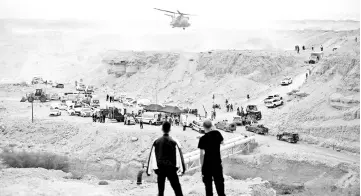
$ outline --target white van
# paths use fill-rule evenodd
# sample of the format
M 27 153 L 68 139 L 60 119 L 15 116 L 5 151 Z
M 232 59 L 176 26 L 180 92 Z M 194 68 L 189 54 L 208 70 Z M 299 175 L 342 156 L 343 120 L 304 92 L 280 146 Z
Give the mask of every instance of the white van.
M 147 123 L 151 125 L 157 125 L 162 124 L 162 120 L 157 118 L 160 113 L 158 112 L 144 112 L 142 115 L 142 117 L 143 123 Z M 164 116 L 163 114 L 162 116 Z

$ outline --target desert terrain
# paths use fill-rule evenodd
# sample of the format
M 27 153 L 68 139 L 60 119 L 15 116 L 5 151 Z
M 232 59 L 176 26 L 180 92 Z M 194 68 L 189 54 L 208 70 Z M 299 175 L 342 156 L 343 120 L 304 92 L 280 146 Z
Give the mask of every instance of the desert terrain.
M 157 186 L 154 176 L 144 177 L 142 186 L 136 184 L 136 175 L 148 157 L 152 141 L 161 135 L 160 127 L 146 124 L 143 130 L 138 125 L 130 126 L 107 119 L 105 123 L 93 123 L 91 118 L 69 116 L 65 111 L 58 117 L 49 117 L 49 107 L 55 100 L 44 103 L 34 102 L 34 123 L 31 119 L 31 103 L 19 101 L 25 94 L 44 87 L 48 93 L 75 92 L 75 80 L 96 86 L 95 94 L 99 95 L 101 104 L 105 104 L 106 94 L 124 93 L 138 99 L 146 99 L 166 105 L 176 105 L 183 108 L 195 108 L 204 116 L 204 107 L 209 115 L 214 101 L 223 107 L 217 111 L 217 119 L 232 120 L 237 111 L 227 113 L 224 106 L 226 98 L 235 108 L 255 104 L 262 113 L 262 119 L 258 122 L 269 128 L 269 135 L 260 135 L 247 132 L 244 126 L 238 126 L 234 133 L 221 132 L 226 140 L 239 136 L 255 135 L 257 144 L 251 151 L 223 160 L 227 195 L 293 195 L 297 196 L 316 195 L 359 195 L 360 161 L 360 31 L 359 21 L 306 21 L 301 24 L 293 21 L 263 33 L 243 32 L 236 33 L 214 32 L 204 35 L 188 32 L 169 35 L 149 35 L 131 45 L 132 38 L 126 39 L 119 35 L 93 31 L 89 24 L 1 20 L 0 42 L 0 145 L 2 154 L 6 148 L 16 152 L 50 152 L 69 158 L 69 172 L 39 168 L 11 168 L 3 162 L 0 166 L 0 193 L 7 196 L 24 195 L 157 195 Z M 197 150 L 198 140 L 201 134 L 190 129 L 183 131 L 181 126 L 174 126 L 171 133 L 181 142 L 184 153 Z M 180 177 L 184 195 L 204 195 L 204 188 L 199 171 Z M 64 89 L 57 89 L 45 84 L 30 85 L 33 76 L 38 76 L 66 84 Z M 270 109 L 264 106 L 263 99 L 272 94 L 280 94 L 285 101 L 282 106 Z M 301 140 L 296 144 L 276 140 L 276 134 L 282 131 L 297 132 Z M 313 50 L 319 52 L 321 44 L 324 48 L 324 56 L 317 64 L 305 63 Z M 286 75 L 293 78 L 292 84 L 281 87 L 280 82 Z M 165 195 L 173 195 L 172 190 L 167 182 Z M 294 51 L 295 45 L 306 46 L 306 50 Z M 145 45 L 144 50 L 136 50 L 141 42 Z M 99 181 L 106 181 L 108 185 L 99 185 Z M 164 44 L 151 47 L 156 41 Z M 218 41 L 206 42 L 213 39 L 219 37 Z M 204 41 L 196 39 L 205 36 Z

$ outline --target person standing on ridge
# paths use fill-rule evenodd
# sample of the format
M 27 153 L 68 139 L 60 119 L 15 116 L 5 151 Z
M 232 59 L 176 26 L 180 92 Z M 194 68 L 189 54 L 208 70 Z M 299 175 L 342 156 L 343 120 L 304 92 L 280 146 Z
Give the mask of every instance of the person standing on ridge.
M 184 174 L 185 170 L 185 165 L 181 148 L 180 143 L 176 139 L 171 137 L 169 133 L 171 130 L 171 126 L 169 122 L 164 122 L 162 126 L 163 136 L 154 141 L 151 148 L 150 155 L 148 161 L 148 166 L 146 172 L 148 176 L 152 173 L 152 169 L 157 175 L 158 191 L 158 196 L 164 196 L 165 182 L 166 178 L 168 179 L 173 189 L 176 196 L 183 196 L 181 187 L 177 173 Z
M 202 175 L 202 179 L 205 185 L 206 196 L 213 196 L 213 192 L 212 181 L 214 182 L 218 196 L 225 196 L 225 192 L 223 172 L 222 162 L 221 158 L 220 147 L 224 140 L 222 134 L 216 130 L 212 130 L 212 121 L 206 120 L 203 124 L 204 129 L 206 133 L 199 139 L 198 147 L 200 150 L 200 159 Z
M 140 127 L 140 129 L 143 129 L 143 119 L 141 117 L 139 121 Z

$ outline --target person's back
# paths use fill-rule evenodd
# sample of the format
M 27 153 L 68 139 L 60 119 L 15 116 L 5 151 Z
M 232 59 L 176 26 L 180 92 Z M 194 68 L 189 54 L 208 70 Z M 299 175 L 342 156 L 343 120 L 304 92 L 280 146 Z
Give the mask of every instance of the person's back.
M 200 150 L 200 158 L 202 167 L 201 172 L 202 170 L 202 179 L 205 185 L 206 192 L 206 196 L 212 196 L 213 194 L 212 181 L 214 180 L 218 196 L 225 196 L 224 187 L 224 181 L 222 163 L 220 150 L 220 146 L 223 142 L 223 137 L 220 132 L 215 130 L 211 130 L 212 126 L 212 121 L 206 120 L 203 124 L 204 129 L 206 133 L 199 139 L 198 147 Z
M 155 151 L 157 162 L 158 168 L 171 167 L 176 167 L 176 147 L 177 143 L 167 134 L 164 134 L 163 136 L 157 139 L 154 143 Z
M 171 126 L 169 122 L 164 122 L 162 126 L 163 133 L 164 133 L 162 137 L 158 138 L 153 144 L 151 150 L 150 156 L 148 162 L 147 173 L 149 176 L 152 168 L 157 175 L 158 191 L 159 191 L 158 196 L 164 196 L 165 181 L 167 177 L 174 191 L 176 196 L 183 196 L 177 173 L 178 171 L 184 174 L 185 170 L 185 166 L 183 156 L 180 148 L 180 144 L 176 140 L 169 136 Z

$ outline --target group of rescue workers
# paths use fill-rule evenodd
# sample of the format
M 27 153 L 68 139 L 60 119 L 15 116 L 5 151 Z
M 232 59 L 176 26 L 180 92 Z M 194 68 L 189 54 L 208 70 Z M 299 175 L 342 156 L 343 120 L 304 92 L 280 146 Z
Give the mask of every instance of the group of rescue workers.
M 300 52 L 300 48 L 297 44 L 295 47 L 295 52 L 296 50 L 298 54 Z M 324 51 L 322 50 L 324 49 L 322 45 L 320 47 L 320 51 Z M 306 48 L 303 44 L 302 49 L 302 50 L 306 50 Z M 311 50 L 314 51 L 314 46 L 311 46 Z

